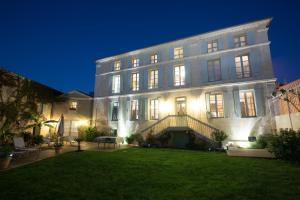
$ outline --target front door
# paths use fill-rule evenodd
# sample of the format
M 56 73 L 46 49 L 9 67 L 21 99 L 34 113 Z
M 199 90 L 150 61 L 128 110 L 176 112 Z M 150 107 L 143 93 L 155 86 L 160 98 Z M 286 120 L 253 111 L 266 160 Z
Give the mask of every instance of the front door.
M 186 97 L 177 97 L 176 100 L 176 114 L 179 115 L 185 115 L 186 113 Z

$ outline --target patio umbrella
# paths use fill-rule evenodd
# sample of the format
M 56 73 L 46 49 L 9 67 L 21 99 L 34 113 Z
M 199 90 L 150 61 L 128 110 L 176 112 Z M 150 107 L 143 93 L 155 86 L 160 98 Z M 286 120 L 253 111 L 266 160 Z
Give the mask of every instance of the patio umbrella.
M 62 137 L 63 137 L 64 133 L 64 118 L 63 113 L 60 118 L 58 123 L 57 136 Z

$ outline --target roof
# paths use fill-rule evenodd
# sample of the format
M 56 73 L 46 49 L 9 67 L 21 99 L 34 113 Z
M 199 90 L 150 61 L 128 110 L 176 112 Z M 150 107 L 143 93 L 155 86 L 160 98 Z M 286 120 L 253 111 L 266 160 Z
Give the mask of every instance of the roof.
M 298 79 L 297 79 L 288 83 L 284 85 L 279 87 L 279 89 L 290 89 L 298 87 L 300 87 L 300 78 Z
M 214 37 L 212 36 L 230 32 L 237 31 L 241 29 L 257 27 L 257 26 L 262 25 L 268 26 L 272 20 L 273 19 L 272 17 L 268 17 L 268 18 L 263 19 L 250 22 L 224 28 L 200 34 L 171 41 L 154 45 L 147 47 L 119 54 L 99 59 L 96 60 L 96 63 L 99 63 L 108 61 L 116 58 L 119 57 L 137 54 L 141 52 L 142 51 L 146 51 L 152 49 L 150 48 L 155 48 L 170 44 L 172 43 L 179 42 L 187 40 L 200 39 L 204 39 L 208 37 Z

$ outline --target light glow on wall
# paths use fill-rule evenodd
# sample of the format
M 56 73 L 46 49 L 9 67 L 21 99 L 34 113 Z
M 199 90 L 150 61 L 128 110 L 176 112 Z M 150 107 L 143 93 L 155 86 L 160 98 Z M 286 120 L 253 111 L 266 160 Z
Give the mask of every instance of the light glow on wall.
M 160 113 L 165 114 L 163 115 L 167 115 L 172 114 L 172 104 L 170 100 L 165 100 L 165 101 L 160 99 L 159 104 L 159 109 Z

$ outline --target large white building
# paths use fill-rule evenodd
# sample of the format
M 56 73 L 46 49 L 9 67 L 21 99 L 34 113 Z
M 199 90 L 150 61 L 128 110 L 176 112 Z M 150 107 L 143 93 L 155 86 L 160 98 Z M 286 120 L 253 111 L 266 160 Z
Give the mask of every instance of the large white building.
M 216 128 L 225 131 L 229 136 L 228 141 L 242 144 L 248 140 L 248 136 L 260 134 L 270 129 L 270 112 L 267 100 L 273 91 L 275 83 L 271 59 L 270 44 L 268 37 L 268 26 L 271 18 L 261 20 L 210 32 L 125 53 L 97 60 L 96 65 L 96 76 L 94 98 L 93 119 L 98 127 L 108 126 L 115 130 L 118 135 L 123 137 L 136 133 L 146 134 L 150 132 L 157 134 L 165 129 L 191 130 L 198 134 L 209 138 L 211 131 Z

